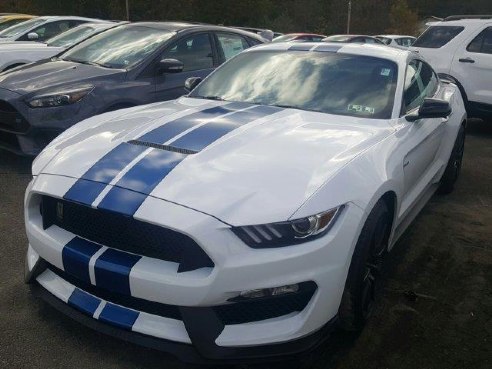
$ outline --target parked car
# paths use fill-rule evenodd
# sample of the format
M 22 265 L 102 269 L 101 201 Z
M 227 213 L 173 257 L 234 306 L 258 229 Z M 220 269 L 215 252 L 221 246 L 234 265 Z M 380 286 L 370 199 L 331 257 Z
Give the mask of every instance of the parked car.
M 19 23 L 25 22 L 26 21 L 35 17 L 36 16 L 21 14 L 6 14 L 4 15 L 0 15 L 0 32 Z
M 321 41 L 326 42 L 347 43 L 380 44 L 385 44 L 382 42 L 375 37 L 364 35 L 348 35 L 345 34 L 341 35 L 336 35 L 328 36 Z
M 470 116 L 487 118 L 492 116 L 492 16 L 451 16 L 440 22 L 434 23 L 413 43 L 413 49 L 419 52 L 443 78 L 449 79 L 458 85 L 464 98 L 467 109 Z
M 416 38 L 412 36 L 396 35 L 378 35 L 374 37 L 379 40 L 385 44 L 386 45 L 391 46 L 410 47 L 416 39 Z
M 249 47 L 263 42 L 262 38 L 248 32 L 223 27 L 191 24 L 146 22 L 123 25 L 93 37 L 70 49 L 56 58 L 18 67 L 0 75 L 0 147 L 23 155 L 36 155 L 44 146 L 65 129 L 90 116 L 127 107 L 176 98 L 184 94 L 184 81 L 191 76 L 205 77 L 216 67 L 236 54 Z
M 272 30 L 266 29 L 247 27 L 232 27 L 238 29 L 239 29 L 253 33 L 258 35 L 268 42 L 272 41 L 275 35 L 275 34 Z
M 321 41 L 328 36 L 323 35 L 307 33 L 293 33 L 291 34 L 282 35 L 273 39 L 273 42 L 289 42 L 293 41 L 302 42 L 317 42 Z
M 3 44 L 0 48 L 0 71 L 4 71 L 26 64 L 40 60 L 50 58 L 62 52 L 66 49 L 108 29 L 118 26 L 121 23 L 110 22 L 102 23 L 85 23 L 47 40 L 46 43 L 36 42 L 16 42 Z
M 186 84 L 193 92 L 177 100 L 117 111 L 87 119 L 61 134 L 33 162 L 33 179 L 26 190 L 25 215 L 29 244 L 26 261 L 26 277 L 34 292 L 66 314 L 107 334 L 171 352 L 185 360 L 253 359 L 298 353 L 317 345 L 336 324 L 350 330 L 360 330 L 372 312 L 384 257 L 435 191 L 450 192 L 459 174 L 464 146 L 465 108 L 457 86 L 443 81 L 417 53 L 372 45 L 309 43 L 262 45 L 244 51 L 203 80 L 192 79 Z
M 81 24 L 89 22 L 94 23 L 103 21 L 95 19 L 70 16 L 48 16 L 44 17 L 37 17 L 26 21 L 8 28 L 0 32 L 0 43 L 16 41 L 37 41 L 42 42 L 57 35 Z

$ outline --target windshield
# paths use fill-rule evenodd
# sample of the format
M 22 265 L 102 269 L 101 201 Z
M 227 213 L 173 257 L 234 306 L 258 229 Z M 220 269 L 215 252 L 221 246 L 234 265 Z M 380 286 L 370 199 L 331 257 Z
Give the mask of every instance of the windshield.
M 391 43 L 391 39 L 386 37 L 378 36 L 375 38 L 377 39 L 386 45 L 389 45 Z
M 74 47 L 61 56 L 62 60 L 72 61 L 90 64 L 95 64 L 110 68 L 122 68 L 126 69 L 136 65 L 174 35 L 174 33 L 166 30 L 159 29 L 143 26 L 132 26 L 128 27 L 120 27 L 100 34 Z
M 81 41 L 87 37 L 94 32 L 95 32 L 95 28 L 87 25 L 82 25 L 84 26 L 79 26 L 75 28 L 49 39 L 46 43 L 50 46 L 61 47 L 67 47 L 75 44 Z
M 346 42 L 350 42 L 353 36 L 347 35 L 333 35 L 335 36 L 330 36 L 323 39 L 322 41 L 327 42 L 342 42 L 340 43 Z
M 460 26 L 431 26 L 424 31 L 413 44 L 412 46 L 416 47 L 431 48 L 439 48 L 445 45 L 460 33 L 463 31 L 464 27 Z
M 327 52 L 269 51 L 257 51 L 240 54 L 220 68 L 196 88 L 189 96 L 192 97 L 286 107 L 342 115 L 386 119 L 391 118 L 397 78 L 397 65 L 392 61 L 373 57 Z
M 284 35 L 282 36 L 277 37 L 271 42 L 284 42 L 292 40 L 297 36 L 293 35 Z
M 26 21 L 28 19 L 10 19 L 4 20 L 0 19 L 0 32 L 19 23 Z
M 36 18 L 29 20 L 13 26 L 6 29 L 1 32 L 0 33 L 0 37 L 2 38 L 13 37 L 22 34 L 27 31 L 33 27 L 41 24 L 45 22 L 47 20 L 43 19 Z

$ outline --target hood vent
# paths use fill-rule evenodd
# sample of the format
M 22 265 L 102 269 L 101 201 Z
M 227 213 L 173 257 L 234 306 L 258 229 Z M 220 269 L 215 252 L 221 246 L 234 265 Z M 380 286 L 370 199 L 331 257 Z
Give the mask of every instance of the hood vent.
M 127 142 L 133 145 L 144 146 L 167 151 L 179 153 L 187 155 L 196 154 L 198 151 L 180 148 L 175 147 L 167 145 L 157 144 L 149 142 L 142 141 L 136 140 L 131 140 Z

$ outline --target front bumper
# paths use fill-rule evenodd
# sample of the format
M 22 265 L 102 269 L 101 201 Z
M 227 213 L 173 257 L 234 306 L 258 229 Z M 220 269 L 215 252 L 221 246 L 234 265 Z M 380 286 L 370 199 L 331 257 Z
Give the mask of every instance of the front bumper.
M 286 350 L 293 353 L 314 346 L 325 326 L 336 317 L 357 232 L 361 224 L 362 212 L 358 207 L 349 204 L 327 235 L 306 244 L 278 249 L 253 250 L 241 242 L 232 232 L 229 226 L 208 215 L 174 204 L 154 198 L 148 196 L 133 218 L 179 231 L 193 238 L 213 261 L 213 267 L 179 273 L 175 263 L 144 257 L 132 267 L 127 276 L 130 298 L 154 304 L 172 305 L 179 310 L 179 316 L 164 316 L 150 317 L 153 324 L 140 322 L 136 327 L 139 338 L 143 333 L 151 342 L 155 339 L 176 342 L 193 347 L 201 357 L 212 360 L 280 355 Z M 26 227 L 30 245 L 28 255 L 28 270 L 31 274 L 36 260 L 44 260 L 55 269 L 64 272 L 63 253 L 74 234 L 55 226 L 43 230 L 39 204 L 40 194 L 58 197 L 72 186 L 76 179 L 65 177 L 39 175 L 29 187 L 26 198 Z M 228 300 L 239 295 L 240 291 L 288 285 L 312 280 L 317 286 L 316 291 L 302 310 L 267 319 L 228 323 L 218 318 L 217 308 L 229 304 Z M 92 291 L 91 287 L 101 287 L 92 280 L 87 289 L 81 284 L 75 284 L 81 292 L 91 294 L 97 298 L 133 311 L 139 311 L 139 306 L 126 304 L 124 300 L 113 301 L 116 291 L 106 287 L 108 298 Z M 166 326 L 156 331 L 142 330 L 142 326 L 155 327 L 162 323 L 161 317 L 166 319 Z M 60 301 L 69 310 L 75 309 L 67 304 L 70 295 L 63 295 Z M 57 275 L 60 280 L 57 285 L 71 282 Z M 88 266 L 94 268 L 96 260 L 91 257 Z M 94 317 L 95 311 L 89 310 L 85 313 Z M 51 291 L 44 284 L 42 290 Z M 140 310 L 145 317 L 148 311 Z M 295 342 L 304 342 L 298 345 L 290 344 Z M 122 329 L 121 324 L 113 322 Z

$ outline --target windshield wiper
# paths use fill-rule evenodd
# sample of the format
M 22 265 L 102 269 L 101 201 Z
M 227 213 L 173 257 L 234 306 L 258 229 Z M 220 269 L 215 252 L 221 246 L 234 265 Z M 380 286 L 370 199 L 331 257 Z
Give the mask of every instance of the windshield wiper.
M 93 62 L 89 61 L 82 60 L 76 59 L 63 59 L 61 60 L 69 61 L 82 64 L 90 65 L 95 66 L 99 66 L 107 68 L 112 68 L 112 67 L 106 64 Z

